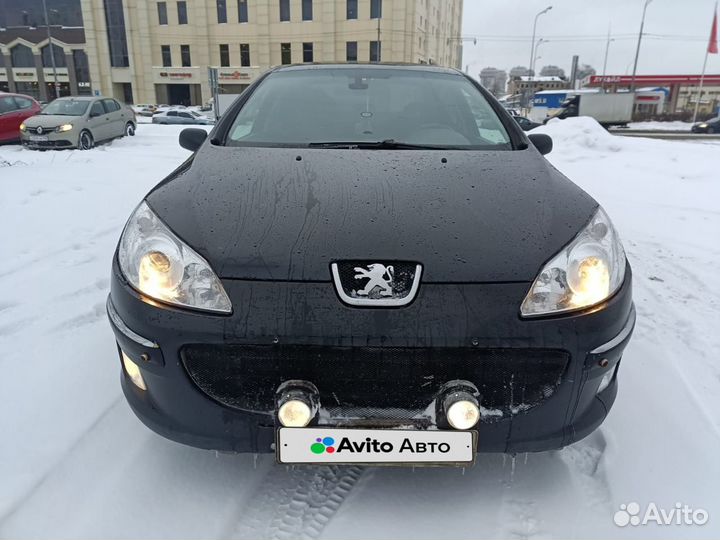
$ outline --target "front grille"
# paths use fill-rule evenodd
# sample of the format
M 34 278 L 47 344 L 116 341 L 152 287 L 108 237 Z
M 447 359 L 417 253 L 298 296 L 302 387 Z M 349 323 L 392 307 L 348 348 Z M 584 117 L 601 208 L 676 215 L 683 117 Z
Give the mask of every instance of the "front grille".
M 468 380 L 479 388 L 482 407 L 508 412 L 526 411 L 552 395 L 559 386 L 570 356 L 566 351 L 538 349 L 415 348 L 395 347 L 346 347 L 255 345 L 189 345 L 182 349 L 181 358 L 190 377 L 204 393 L 225 406 L 250 411 L 273 412 L 275 391 L 282 382 L 295 379 L 307 380 L 316 385 L 320 393 L 321 406 L 337 416 L 351 410 L 423 411 L 428 407 L 444 383 L 458 379 Z

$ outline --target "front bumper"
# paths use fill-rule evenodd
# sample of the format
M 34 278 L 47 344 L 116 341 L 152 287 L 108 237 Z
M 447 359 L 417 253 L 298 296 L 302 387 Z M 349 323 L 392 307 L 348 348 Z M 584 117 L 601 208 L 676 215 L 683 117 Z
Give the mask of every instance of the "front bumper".
M 617 393 L 617 368 L 634 326 L 635 314 L 631 296 L 631 274 L 629 265 L 622 288 L 604 304 L 589 311 L 552 318 L 524 320 L 517 313 L 530 283 L 478 284 L 423 284 L 413 305 L 399 309 L 362 309 L 345 306 L 338 300 L 332 283 L 287 283 L 233 280 L 222 280 L 235 309 L 231 316 L 218 316 L 177 309 L 145 299 L 126 283 L 115 260 L 108 308 L 118 347 L 140 366 L 148 391 L 138 389 L 123 371 L 122 384 L 127 400 L 138 417 L 150 428 L 169 439 L 204 448 L 243 452 L 273 452 L 276 427 L 274 410 L 265 404 L 255 407 L 224 402 L 222 396 L 208 397 L 209 387 L 188 367 L 187 354 L 193 348 L 212 352 L 204 359 L 225 367 L 238 356 L 232 351 L 258 349 L 286 358 L 287 350 L 310 350 L 320 362 L 323 351 L 350 351 L 347 361 L 362 362 L 358 351 L 404 351 L 399 360 L 406 363 L 408 351 L 419 350 L 481 358 L 491 350 L 522 357 L 523 351 L 563 353 L 568 360 L 548 397 L 535 404 L 522 403 L 521 388 L 513 388 L 507 406 L 488 410 L 477 426 L 479 452 L 512 452 L 541 451 L 565 446 L 585 437 L 604 421 Z M 399 419 L 388 401 L 375 411 L 376 416 L 356 423 L 361 426 L 415 425 L 418 429 L 434 428 L 432 416 Z M 320 403 L 325 408 L 318 425 L 353 425 L 345 411 L 342 392 L 335 403 Z M 391 378 L 399 396 L 418 391 L 401 365 Z M 366 381 L 359 375 L 356 394 L 365 392 Z M 598 393 L 602 378 L 610 373 L 612 380 Z M 452 371 L 445 370 L 441 375 L 452 379 Z M 332 373 L 323 383 L 333 384 Z M 306 378 L 314 383 L 310 367 Z M 288 364 L 301 365 L 289 357 Z M 379 387 L 387 398 L 387 387 Z M 228 380 L 237 380 L 237 371 Z M 343 389 L 338 377 L 338 392 Z
M 21 142 L 23 146 L 32 149 L 63 149 L 76 148 L 79 136 L 79 132 L 75 126 L 71 130 L 60 133 L 53 131 L 45 131 L 41 136 L 48 140 L 34 140 L 31 138 L 37 135 L 28 131 L 21 133 Z

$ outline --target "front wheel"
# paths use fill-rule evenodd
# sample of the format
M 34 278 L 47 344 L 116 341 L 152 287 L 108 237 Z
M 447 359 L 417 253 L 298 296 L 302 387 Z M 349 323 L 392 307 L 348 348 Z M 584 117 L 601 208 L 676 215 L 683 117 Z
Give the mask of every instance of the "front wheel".
M 86 130 L 81 132 L 79 139 L 78 148 L 81 150 L 88 150 L 94 147 L 94 140 L 92 134 Z
M 129 122 L 128 122 L 125 127 L 125 131 L 124 132 L 125 136 L 134 136 L 135 134 L 135 129 L 136 129 L 133 123 Z

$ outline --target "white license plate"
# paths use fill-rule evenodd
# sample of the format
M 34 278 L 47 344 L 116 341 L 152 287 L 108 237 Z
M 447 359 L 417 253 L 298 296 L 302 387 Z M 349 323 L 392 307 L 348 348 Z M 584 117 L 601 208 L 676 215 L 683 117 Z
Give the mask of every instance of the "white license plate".
M 32 135 L 29 137 L 31 141 L 37 142 L 48 141 L 48 137 L 46 136 Z
M 431 431 L 407 430 L 369 429 L 305 428 L 279 428 L 276 445 L 277 460 L 281 463 L 327 464 L 352 463 L 434 464 L 468 465 L 474 462 L 476 438 L 475 432 L 463 431 Z

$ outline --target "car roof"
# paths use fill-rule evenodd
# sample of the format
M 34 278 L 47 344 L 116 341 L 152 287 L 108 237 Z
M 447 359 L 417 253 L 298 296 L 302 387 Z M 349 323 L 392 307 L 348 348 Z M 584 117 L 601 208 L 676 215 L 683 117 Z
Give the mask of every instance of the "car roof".
M 426 71 L 458 75 L 462 75 L 462 72 L 456 69 L 436 65 L 424 64 L 402 63 L 385 63 L 356 62 L 352 63 L 312 63 L 284 65 L 275 67 L 272 71 L 298 71 L 313 70 L 336 69 L 356 69 L 360 67 L 364 69 L 375 69 L 379 70 L 400 69 L 410 71 Z

